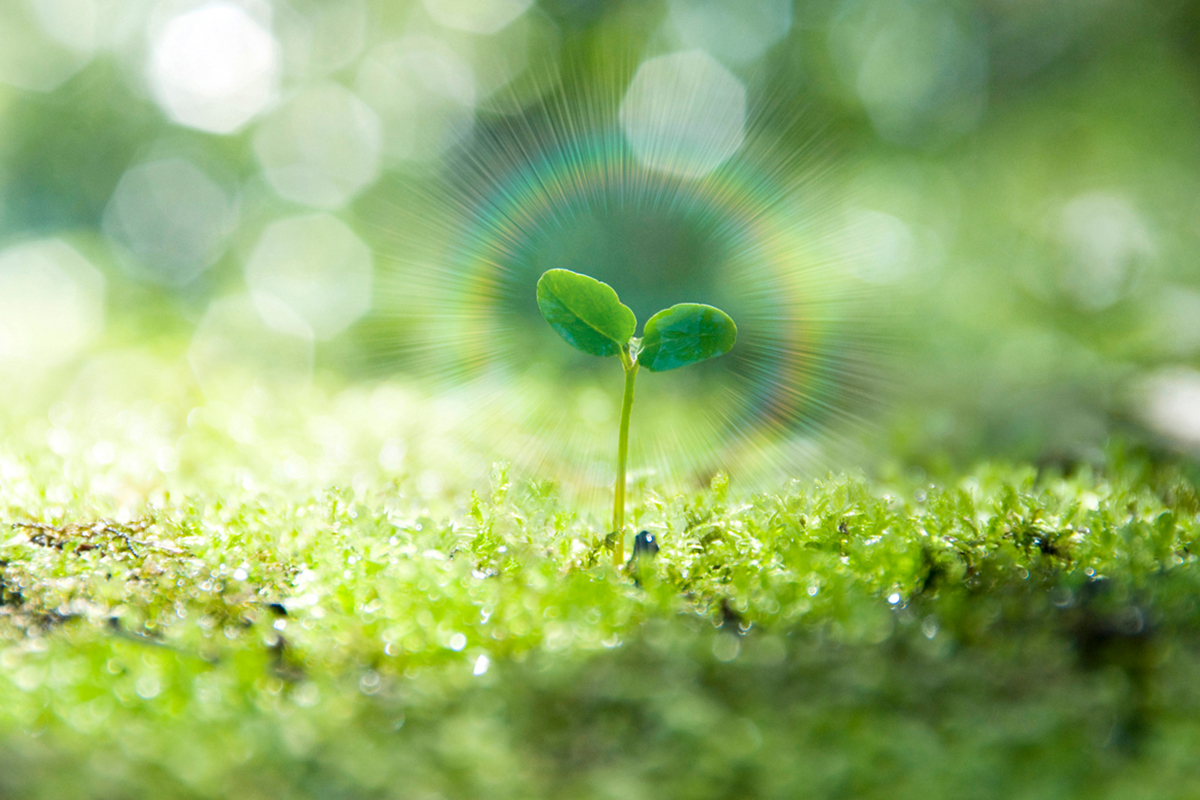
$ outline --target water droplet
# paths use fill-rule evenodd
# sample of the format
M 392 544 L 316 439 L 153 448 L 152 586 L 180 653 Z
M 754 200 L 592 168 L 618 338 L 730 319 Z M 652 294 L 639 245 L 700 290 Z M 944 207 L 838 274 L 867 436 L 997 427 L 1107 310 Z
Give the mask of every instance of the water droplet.
M 378 673 L 373 670 L 368 670 L 360 679 L 360 691 L 369 695 L 377 693 L 381 686 L 381 678 Z
M 149 700 L 157 696 L 161 690 L 161 684 L 157 677 L 152 675 L 143 675 L 136 680 L 135 689 L 139 697 Z

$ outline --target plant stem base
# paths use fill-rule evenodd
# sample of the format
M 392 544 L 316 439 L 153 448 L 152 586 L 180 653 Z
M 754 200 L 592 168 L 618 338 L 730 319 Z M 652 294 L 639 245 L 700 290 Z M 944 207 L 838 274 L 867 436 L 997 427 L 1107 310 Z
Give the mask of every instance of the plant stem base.
M 624 351 L 621 357 L 625 375 L 624 391 L 620 424 L 613 517 L 613 527 L 615 538 L 613 553 L 615 566 L 620 567 L 624 561 L 624 516 L 629 427 L 638 363 Z

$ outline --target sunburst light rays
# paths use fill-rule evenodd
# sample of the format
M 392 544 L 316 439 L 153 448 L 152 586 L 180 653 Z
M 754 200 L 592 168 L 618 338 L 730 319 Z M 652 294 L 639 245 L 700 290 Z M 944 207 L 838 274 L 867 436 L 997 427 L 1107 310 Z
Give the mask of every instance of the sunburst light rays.
M 669 373 L 639 379 L 631 440 L 634 466 L 675 481 L 724 469 L 772 477 L 818 464 L 858 420 L 877 365 L 872 345 L 880 326 L 864 317 L 858 301 L 866 287 L 846 265 L 854 250 L 826 166 L 806 144 L 788 149 L 748 128 L 744 144 L 706 171 L 667 169 L 630 146 L 615 100 L 571 100 L 561 96 L 547 101 L 539 113 L 483 125 L 476 143 L 453 166 L 451 180 L 396 207 L 376 204 L 376 224 L 386 230 L 393 209 L 398 253 L 375 291 L 398 328 L 397 353 L 403 366 L 475 397 L 479 411 L 472 432 L 507 458 L 567 480 L 610 486 L 621 370 L 614 364 L 576 356 L 554 339 L 537 315 L 533 286 L 543 270 L 559 266 L 587 273 L 611 284 L 644 323 L 651 313 L 674 302 L 709 302 L 727 310 L 739 324 L 739 342 L 730 354 L 689 375 Z M 671 144 L 666 139 L 646 146 L 661 156 Z

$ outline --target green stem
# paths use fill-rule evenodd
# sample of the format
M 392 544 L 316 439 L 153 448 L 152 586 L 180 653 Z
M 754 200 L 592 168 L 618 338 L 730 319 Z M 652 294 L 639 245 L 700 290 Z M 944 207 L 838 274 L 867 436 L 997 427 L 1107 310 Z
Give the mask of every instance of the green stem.
M 622 353 L 622 361 L 625 372 L 624 392 L 620 425 L 617 468 L 613 517 L 613 528 L 615 533 L 614 554 L 614 564 L 619 568 L 623 563 L 624 525 L 625 498 L 629 424 L 634 394 L 634 388 L 638 365 L 635 360 Z

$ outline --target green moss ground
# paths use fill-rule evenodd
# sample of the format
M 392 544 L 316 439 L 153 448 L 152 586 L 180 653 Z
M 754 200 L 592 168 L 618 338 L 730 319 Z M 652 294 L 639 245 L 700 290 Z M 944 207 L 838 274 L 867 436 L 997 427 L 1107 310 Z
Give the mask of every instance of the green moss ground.
M 264 397 L 192 409 L 179 398 L 115 407 L 91 398 L 57 404 L 46 417 L 8 421 L 0 471 L 0 798 L 101 798 L 1167 798 L 1200 796 L 1200 564 L 1193 552 L 1200 525 L 1200 501 L 1189 469 L 1112 451 L 1104 465 L 1063 474 L 1019 466 L 980 465 L 957 476 L 796 480 L 764 493 L 745 493 L 719 476 L 708 490 L 657 494 L 651 481 L 632 496 L 637 526 L 657 532 L 663 549 L 635 583 L 609 566 L 598 516 L 549 480 L 494 467 L 489 475 L 432 481 L 426 467 L 461 451 L 406 413 L 383 419 L 377 391 L 277 411 Z M 405 441 L 407 467 L 375 455 Z M 393 392 L 382 407 L 421 402 Z

